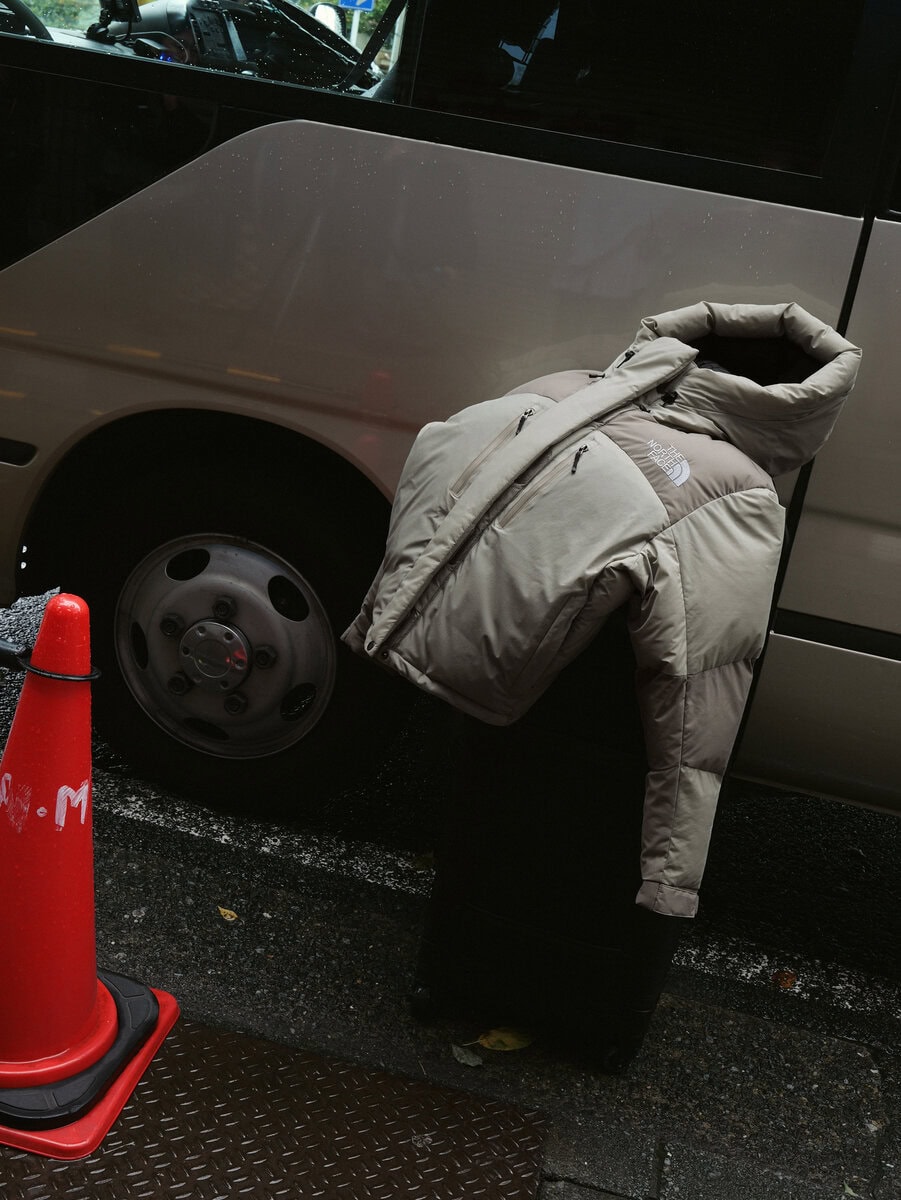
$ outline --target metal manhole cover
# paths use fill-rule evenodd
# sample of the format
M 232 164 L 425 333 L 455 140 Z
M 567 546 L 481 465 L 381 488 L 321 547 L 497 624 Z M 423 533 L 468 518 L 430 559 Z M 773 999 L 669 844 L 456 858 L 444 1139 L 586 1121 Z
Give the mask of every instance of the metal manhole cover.
M 320 1057 L 311 1053 L 182 1021 L 175 1027 L 97 1153 L 77 1162 L 61 1162 L 3 1148 L 0 1152 L 0 1193 L 16 1200 L 62 1200 L 65 1196 L 103 1200 L 228 1200 L 232 1198 L 310 1200 L 318 1197 L 350 1200 L 528 1200 L 536 1195 L 540 1180 L 542 1123 L 539 1117 L 494 1101 Z

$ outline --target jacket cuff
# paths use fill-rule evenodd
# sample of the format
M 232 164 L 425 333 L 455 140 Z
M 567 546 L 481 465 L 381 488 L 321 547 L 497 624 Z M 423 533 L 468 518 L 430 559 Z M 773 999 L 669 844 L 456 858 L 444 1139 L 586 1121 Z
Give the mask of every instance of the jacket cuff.
M 644 881 L 637 895 L 636 904 L 653 912 L 669 916 L 690 918 L 695 916 L 698 906 L 698 895 L 696 891 L 679 888 L 666 884 L 653 881 Z
M 349 627 L 342 634 L 340 640 L 357 653 L 365 656 L 365 640 L 369 625 L 367 614 L 361 613 Z

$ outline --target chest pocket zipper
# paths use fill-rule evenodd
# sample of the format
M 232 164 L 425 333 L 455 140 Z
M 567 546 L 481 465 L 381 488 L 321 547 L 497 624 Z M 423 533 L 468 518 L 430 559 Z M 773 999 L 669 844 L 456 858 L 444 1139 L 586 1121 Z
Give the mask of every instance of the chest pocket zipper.
M 516 498 L 496 519 L 495 525 L 499 529 L 505 529 L 521 510 L 535 497 L 548 489 L 562 476 L 566 474 L 574 475 L 584 454 L 588 453 L 591 447 L 586 444 L 581 444 L 574 447 L 570 447 L 560 458 L 549 464 L 527 484 Z
M 450 493 L 456 500 L 478 471 L 491 455 L 501 447 L 507 440 L 521 432 L 526 422 L 534 413 L 534 409 L 530 408 L 520 414 L 499 432 L 468 465 L 449 489 Z

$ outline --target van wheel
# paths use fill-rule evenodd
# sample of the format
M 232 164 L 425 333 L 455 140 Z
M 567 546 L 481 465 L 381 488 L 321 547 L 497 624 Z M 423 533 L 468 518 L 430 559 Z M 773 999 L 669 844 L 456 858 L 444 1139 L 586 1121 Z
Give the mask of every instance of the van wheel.
M 358 610 L 378 563 L 382 542 L 361 545 L 348 535 L 343 521 L 312 502 L 317 489 L 296 474 L 268 480 L 262 491 L 224 496 L 211 480 L 193 478 L 189 496 L 173 489 L 168 471 L 143 480 L 126 512 L 95 514 L 89 538 L 59 576 L 63 587 L 86 598 L 92 613 L 92 655 L 103 676 L 93 689 L 95 725 L 101 738 L 146 777 L 227 808 L 249 807 L 267 815 L 307 814 L 372 768 L 384 753 L 402 703 L 400 684 L 349 652 L 337 639 Z

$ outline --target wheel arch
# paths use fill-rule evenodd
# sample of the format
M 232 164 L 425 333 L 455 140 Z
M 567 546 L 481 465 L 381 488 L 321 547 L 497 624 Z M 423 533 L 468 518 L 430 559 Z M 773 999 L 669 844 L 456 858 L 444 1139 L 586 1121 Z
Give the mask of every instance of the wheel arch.
M 212 461 L 222 463 L 223 487 L 263 491 L 277 473 L 295 470 L 300 481 L 317 486 L 323 504 L 338 512 L 355 543 L 372 554 L 376 566 L 382 549 L 390 512 L 390 502 L 359 468 L 333 449 L 298 431 L 255 417 L 209 410 L 177 408 L 127 415 L 94 430 L 70 448 L 43 483 L 25 521 L 22 538 L 23 553 L 17 557 L 16 594 L 37 594 L 66 582 L 57 578 L 61 537 L 79 540 L 73 522 L 89 522 L 100 507 L 115 502 L 148 468 L 166 461 L 175 481 L 188 479 L 199 465 L 207 472 Z

